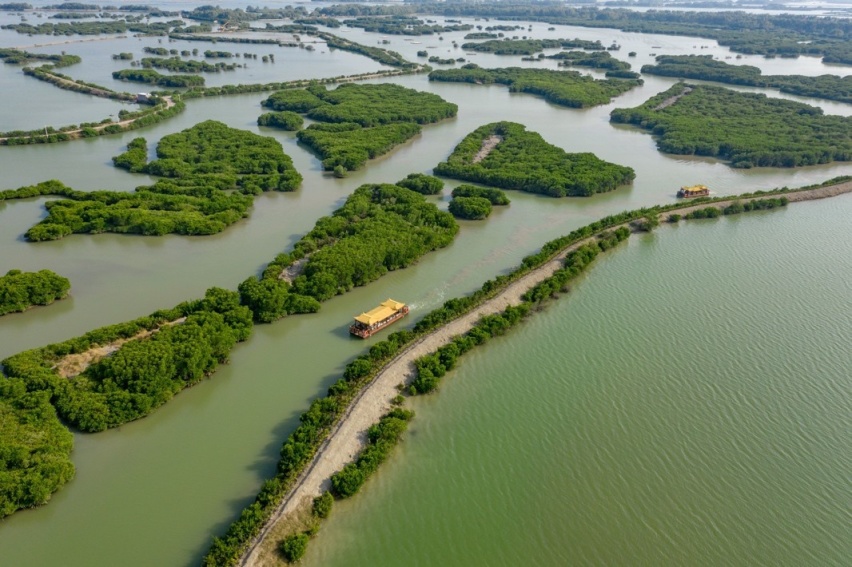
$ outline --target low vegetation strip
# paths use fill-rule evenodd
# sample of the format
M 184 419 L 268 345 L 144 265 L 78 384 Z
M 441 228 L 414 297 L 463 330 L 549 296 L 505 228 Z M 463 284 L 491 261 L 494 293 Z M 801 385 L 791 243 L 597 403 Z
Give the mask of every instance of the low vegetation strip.
M 363 433 L 385 413 L 398 394 L 397 385 L 408 379 L 415 360 L 432 353 L 455 336 L 470 330 L 482 316 L 497 313 L 520 302 L 525 293 L 565 266 L 562 259 L 573 250 L 595 239 L 595 235 L 604 231 L 613 231 L 645 218 L 692 207 L 726 207 L 736 201 L 745 202 L 764 199 L 771 195 L 783 195 L 791 201 L 831 196 L 852 191 L 852 181 L 848 177 L 831 180 L 822 185 L 794 190 L 784 189 L 742 195 L 738 198 L 703 199 L 699 204 L 691 203 L 641 209 L 607 217 L 548 243 L 537 253 L 527 257 L 512 273 L 489 280 L 472 295 L 449 300 L 441 307 L 424 316 L 412 329 L 390 334 L 386 340 L 373 345 L 367 354 L 358 357 L 347 366 L 343 377 L 329 388 L 328 396 L 315 401 L 301 419 L 302 425 L 283 443 L 277 475 L 266 482 L 254 502 L 245 509 L 222 537 L 215 538 L 204 560 L 206 566 L 257 565 L 274 554 L 274 542 L 292 533 L 292 526 L 286 527 L 282 519 L 310 506 L 315 497 L 319 497 L 333 474 L 349 462 L 362 445 Z
M 852 75 L 843 77 L 827 74 L 813 77 L 800 75 L 763 75 L 758 67 L 743 65 L 732 65 L 722 61 L 715 61 L 712 56 L 686 55 L 682 56 L 658 56 L 654 65 L 646 65 L 641 68 L 641 73 L 688 79 L 712 81 L 730 84 L 769 88 L 776 88 L 785 93 L 847 103 L 852 103 Z
M 53 66 L 49 65 L 44 65 L 36 68 L 24 67 L 23 72 L 24 74 L 49 83 L 59 88 L 103 98 L 128 102 L 136 102 L 136 96 L 129 93 L 116 92 L 101 86 L 79 81 L 53 71 Z
M 630 182 L 636 176 L 632 168 L 606 162 L 589 153 L 569 153 L 546 142 L 538 133 L 526 131 L 523 125 L 510 122 L 499 122 L 485 125 L 475 130 L 460 142 L 446 161 L 438 164 L 434 169 L 434 174 L 462 180 L 476 182 L 504 189 L 513 189 L 556 197 L 575 196 L 586 196 L 615 189 L 619 185 Z M 495 138 L 499 140 L 493 147 L 486 143 Z M 489 149 L 483 158 L 483 148 Z
M 562 71 L 514 67 L 491 69 L 482 68 L 474 64 L 467 64 L 458 69 L 434 70 L 429 75 L 429 81 L 456 82 L 463 82 L 484 85 L 497 83 L 507 85 L 511 92 L 520 92 L 537 95 L 552 103 L 572 108 L 585 108 L 609 103 L 614 98 L 642 84 L 641 79 L 598 79 L 572 71 Z
M 15 131 L 0 133 L 0 146 L 4 146 L 55 143 L 119 133 L 140 128 L 158 123 L 182 112 L 185 108 L 185 103 L 167 96 L 155 101 L 155 105 L 147 109 L 135 112 L 119 111 L 119 120 L 115 123 L 110 117 L 98 123 L 89 123 L 78 125 L 72 125 L 59 128 L 46 127 L 30 131 Z
M 45 61 L 56 67 L 63 67 L 73 65 L 81 62 L 83 60 L 79 56 L 67 54 L 63 54 L 59 55 L 53 54 L 33 53 L 21 50 L 10 48 L 0 48 L 0 57 L 6 64 L 24 64 L 33 61 Z
M 48 305 L 59 299 L 63 299 L 68 295 L 71 285 L 69 280 L 49 270 L 42 270 L 38 272 L 23 272 L 19 270 L 11 270 L 4 276 L 0 277 L 0 316 L 15 312 L 22 312 L 36 305 Z
M 493 39 L 489 41 L 464 43 L 461 49 L 473 51 L 493 53 L 499 55 L 532 55 L 547 49 L 567 48 L 572 49 L 583 49 L 601 51 L 606 49 L 600 41 L 593 41 L 577 39 L 519 39 L 509 40 Z
M 819 108 L 796 102 L 768 97 L 762 94 L 745 93 L 714 86 L 678 83 L 635 108 L 612 110 L 611 122 L 633 124 L 656 135 L 658 149 L 666 153 L 715 157 L 729 161 L 734 168 L 768 167 L 794 167 L 852 160 L 852 118 L 825 114 Z M 677 96 L 673 104 L 663 104 Z
M 161 74 L 152 69 L 127 69 L 113 72 L 112 77 L 118 80 L 142 83 L 171 88 L 181 88 L 188 87 L 203 86 L 205 82 L 204 78 L 198 75 L 167 75 Z

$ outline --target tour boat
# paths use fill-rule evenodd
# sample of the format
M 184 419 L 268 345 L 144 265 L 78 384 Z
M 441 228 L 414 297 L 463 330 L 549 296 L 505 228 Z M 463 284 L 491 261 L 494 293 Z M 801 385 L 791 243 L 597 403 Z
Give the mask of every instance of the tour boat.
M 354 322 L 349 329 L 351 334 L 365 339 L 387 326 L 397 321 L 409 313 L 409 307 L 405 304 L 392 299 L 388 299 L 375 308 L 359 315 L 354 318 Z
M 693 186 L 684 186 L 677 192 L 677 197 L 682 198 L 691 198 L 704 196 L 708 196 L 710 192 L 708 187 L 704 185 L 695 185 Z

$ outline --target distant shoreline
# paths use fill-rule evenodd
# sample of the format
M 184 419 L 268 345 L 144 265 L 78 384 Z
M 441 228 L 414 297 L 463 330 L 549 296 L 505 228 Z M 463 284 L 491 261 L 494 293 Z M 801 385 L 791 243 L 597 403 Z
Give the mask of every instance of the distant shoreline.
M 398 384 L 409 384 L 415 376 L 413 362 L 417 359 L 433 352 L 456 336 L 467 332 L 482 316 L 502 312 L 506 307 L 521 304 L 521 297 L 527 290 L 549 277 L 560 268 L 566 255 L 598 237 L 594 235 L 569 245 L 546 263 L 521 277 L 492 298 L 487 300 L 470 312 L 429 333 L 402 351 L 379 371 L 375 377 L 354 399 L 281 503 L 240 559 L 239 564 L 244 567 L 256 567 L 269 564 L 274 555 L 276 541 L 285 536 L 294 518 L 308 513 L 314 498 L 329 488 L 331 476 L 355 459 L 365 444 L 366 430 L 392 408 L 392 399 L 399 394 Z M 722 209 L 735 201 L 746 202 L 777 196 L 786 197 L 791 203 L 828 198 L 852 192 L 852 180 L 831 185 L 785 192 L 769 192 L 743 198 L 734 197 L 695 203 L 685 202 L 682 207 L 660 213 L 659 218 L 674 213 L 685 215 L 692 211 L 709 207 Z M 626 222 L 606 229 L 610 231 L 632 223 Z

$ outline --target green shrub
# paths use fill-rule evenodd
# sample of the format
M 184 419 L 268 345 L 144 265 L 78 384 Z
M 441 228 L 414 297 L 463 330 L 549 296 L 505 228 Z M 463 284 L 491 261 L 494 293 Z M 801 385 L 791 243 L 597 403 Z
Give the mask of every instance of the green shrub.
M 285 560 L 289 563 L 296 563 L 301 559 L 306 551 L 309 540 L 309 535 L 302 533 L 289 535 L 279 542 L 279 551 Z
M 442 190 L 444 185 L 443 181 L 436 177 L 429 175 L 418 173 L 413 173 L 396 183 L 396 185 L 412 190 L 424 195 L 432 195 L 439 194 Z
M 449 212 L 458 218 L 474 220 L 479 220 L 487 218 L 490 214 L 492 210 L 491 202 L 487 199 L 482 197 L 454 197 L 449 204 Z
M 324 491 L 321 496 L 315 498 L 313 502 L 313 514 L 317 517 L 323 519 L 327 518 L 331 512 L 334 500 L 333 495 L 328 491 Z

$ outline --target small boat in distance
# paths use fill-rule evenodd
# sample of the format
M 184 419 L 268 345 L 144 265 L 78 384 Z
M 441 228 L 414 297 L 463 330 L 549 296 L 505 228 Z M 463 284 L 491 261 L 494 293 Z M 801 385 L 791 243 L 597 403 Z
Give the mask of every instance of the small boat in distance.
M 350 334 L 366 339 L 385 327 L 397 321 L 409 313 L 409 307 L 405 304 L 392 299 L 388 299 L 375 308 L 359 315 L 354 318 L 354 323 L 349 327 Z
M 679 198 L 691 198 L 704 196 L 708 196 L 710 192 L 708 187 L 704 185 L 695 185 L 693 186 L 684 186 L 678 191 L 677 196 Z

